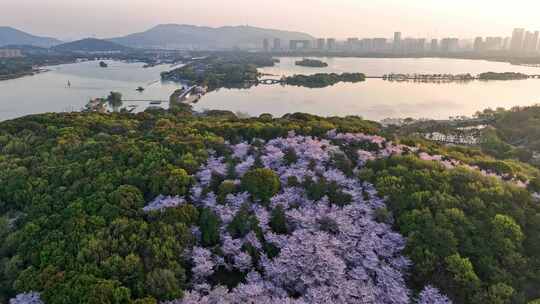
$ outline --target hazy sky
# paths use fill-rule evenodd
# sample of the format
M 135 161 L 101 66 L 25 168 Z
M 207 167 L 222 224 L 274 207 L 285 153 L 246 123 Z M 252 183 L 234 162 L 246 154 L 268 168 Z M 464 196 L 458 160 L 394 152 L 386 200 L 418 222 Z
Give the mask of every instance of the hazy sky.
M 9 25 L 32 33 L 70 39 L 93 36 L 98 37 L 110 37 L 145 30 L 159 23 L 176 23 L 213 26 L 249 24 L 254 26 L 303 31 L 322 37 L 332 36 L 337 38 L 371 36 L 390 37 L 395 30 L 401 30 L 405 36 L 416 36 L 431 37 L 450 36 L 467 37 L 495 35 L 510 35 L 513 27 L 524 27 L 540 31 L 540 0 L 335 0 L 116 0 L 0 0 L 0 25 Z

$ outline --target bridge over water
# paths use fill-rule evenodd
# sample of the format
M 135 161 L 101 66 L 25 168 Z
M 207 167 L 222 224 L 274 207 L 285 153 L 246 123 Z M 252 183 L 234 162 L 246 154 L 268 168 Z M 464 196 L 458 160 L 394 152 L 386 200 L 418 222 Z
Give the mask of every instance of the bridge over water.
M 188 97 L 193 93 L 195 92 L 198 86 L 197 85 L 193 85 L 193 86 L 187 88 L 176 90 L 170 97 L 170 102 L 182 103 L 187 101 Z M 192 103 L 198 101 L 199 98 L 195 98 L 187 102 Z

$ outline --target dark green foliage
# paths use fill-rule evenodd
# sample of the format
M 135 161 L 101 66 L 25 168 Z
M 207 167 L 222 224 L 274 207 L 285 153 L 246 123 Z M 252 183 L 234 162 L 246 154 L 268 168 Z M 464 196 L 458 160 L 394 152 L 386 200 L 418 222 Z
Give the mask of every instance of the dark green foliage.
M 286 150 L 284 157 L 285 163 L 288 165 L 290 165 L 294 163 L 298 160 L 298 158 L 294 150 L 295 149 L 290 148 Z
M 214 212 L 209 209 L 204 208 L 200 213 L 199 224 L 201 235 L 201 244 L 206 247 L 211 247 L 216 245 L 219 243 L 220 239 L 219 229 L 220 225 L 220 220 L 218 216 Z
M 151 270 L 147 277 L 145 286 L 148 291 L 148 293 L 159 299 L 168 299 L 170 300 L 178 298 L 182 296 L 182 291 L 177 287 L 181 285 L 184 278 L 178 278 L 173 271 L 167 269 L 163 269 L 157 268 L 152 270 Z
M 218 56 L 210 56 L 202 60 L 197 60 L 182 67 L 171 71 L 162 73 L 162 79 L 174 81 L 189 81 L 196 84 L 206 86 L 211 90 L 217 89 L 222 87 L 235 88 L 240 88 L 248 84 L 256 84 L 259 75 L 257 69 L 259 67 L 273 66 L 274 62 L 271 57 L 265 54 L 255 53 L 223 53 Z
M 327 187 L 325 180 L 322 178 L 318 179 L 320 180 L 315 181 L 310 177 L 306 177 L 303 183 L 303 185 L 306 190 L 307 197 L 311 200 L 312 200 L 316 201 L 321 199 L 326 195 Z
M 331 162 L 334 167 L 340 170 L 344 173 L 350 178 L 353 174 L 354 165 L 352 161 L 346 155 L 342 153 L 337 153 L 332 155 L 332 157 Z
M 476 165 L 480 168 L 489 172 L 492 172 L 498 175 L 508 175 L 509 177 L 513 177 L 514 173 L 513 168 L 509 165 L 506 163 L 502 161 L 493 161 L 483 160 L 485 161 L 480 161 L 473 163 Z
M 227 227 L 227 231 L 230 233 L 233 238 L 242 238 L 246 236 L 249 232 L 253 231 L 257 233 L 261 232 L 260 231 L 259 224 L 257 217 L 249 210 L 249 205 L 244 205 L 237 213 L 231 222 Z
M 328 67 L 328 64 L 322 61 L 314 59 L 308 59 L 306 58 L 300 61 L 296 61 L 295 63 L 297 66 L 312 67 Z
M 296 176 L 289 176 L 287 179 L 287 186 L 290 187 L 294 187 L 301 186 L 301 184 Z
M 224 266 L 220 266 L 209 279 L 210 282 L 214 284 L 224 285 L 231 289 L 237 286 L 241 282 L 245 281 L 246 274 L 240 272 L 236 270 L 230 270 L 232 271 L 227 270 Z
M 256 199 L 260 200 L 265 203 L 269 202 L 270 198 L 278 192 L 280 188 L 280 181 L 278 175 L 273 171 L 269 169 L 264 169 L 260 168 L 258 169 L 250 170 L 242 177 L 241 186 L 244 190 L 248 192 Z
M 282 206 L 283 205 L 279 205 L 271 211 L 270 226 L 272 230 L 272 231 L 278 234 L 287 234 L 289 231 L 286 218 L 285 211 Z
M 132 215 L 139 213 L 144 206 L 145 202 L 143 195 L 139 189 L 133 186 L 127 185 L 122 185 L 115 191 L 110 195 L 110 199 L 111 205 L 119 209 L 119 212 L 125 215 Z
M 263 245 L 263 248 L 268 257 L 272 259 L 273 258 L 279 255 L 280 251 L 280 249 L 271 243 L 266 243 L 266 241 Z
M 249 254 L 252 259 L 254 265 L 258 265 L 258 264 L 260 260 L 260 254 L 258 249 L 254 247 L 251 243 L 247 243 L 242 246 L 242 251 L 247 252 L 245 253 Z
M 208 156 L 207 149 L 219 150 L 230 159 L 224 142 L 251 141 L 256 138 L 269 139 L 286 135 L 290 130 L 302 135 L 319 135 L 335 129 L 341 132 L 377 132 L 379 125 L 354 117 L 324 119 L 313 115 L 297 113 L 274 119 L 238 119 L 231 117 L 196 117 L 173 111 L 149 111 L 134 115 L 115 113 L 109 115 L 71 113 L 38 115 L 0 123 L 0 302 L 5 303 L 16 293 L 29 290 L 40 291 L 47 304 L 66 303 L 134 303 L 149 304 L 180 296 L 187 287 L 190 266 L 183 254 L 194 242 L 190 227 L 199 224 L 205 245 L 215 250 L 219 241 L 217 217 L 210 212 L 186 205 L 159 212 L 143 213 L 140 208 L 158 194 L 186 195 L 195 173 Z M 373 183 L 383 196 L 388 196 L 387 210 L 376 210 L 378 221 L 391 224 L 408 239 L 405 254 L 414 262 L 408 278 L 411 287 L 417 291 L 427 284 L 434 284 L 458 303 L 524 303 L 540 298 L 540 208 L 527 191 L 464 169 L 445 170 L 434 162 L 425 162 L 409 155 L 371 162 L 358 176 Z M 241 189 L 234 189 L 224 176 L 214 176 L 210 190 L 222 195 L 248 189 L 255 199 L 266 200 L 280 188 L 279 179 L 263 170 L 254 169 L 242 181 Z M 516 161 L 492 161 L 478 150 L 444 148 L 443 152 L 464 160 L 472 159 L 486 169 L 514 175 L 539 176 L 532 169 Z M 264 241 L 256 218 L 246 205 L 226 229 L 235 237 L 242 237 L 251 231 L 255 232 L 268 256 L 275 257 L 280 249 Z M 305 184 L 311 200 L 328 196 L 330 203 L 344 205 L 351 199 L 331 183 L 322 179 L 317 182 L 309 181 Z M 245 274 L 218 269 L 212 280 L 232 287 L 245 279 Z M 521 137 L 531 140 L 525 132 L 534 133 L 534 115 L 528 112 L 528 131 L 504 129 L 498 136 L 504 139 Z M 334 156 L 332 162 L 345 171 L 354 160 L 354 146 L 343 156 Z M 272 217 L 272 229 L 284 232 L 287 223 L 281 211 L 275 210 Z M 340 227 L 329 218 L 318 223 L 327 233 L 336 233 Z M 519 122 L 523 117 L 513 113 L 504 119 Z M 529 185 L 532 192 L 540 188 L 534 178 Z M 361 148 L 369 150 L 375 148 L 365 143 Z M 299 185 L 292 177 L 288 185 Z M 443 149 L 433 144 L 429 149 Z
M 207 148 L 230 156 L 224 141 L 252 140 L 256 138 L 268 139 L 286 135 L 291 130 L 298 134 L 313 135 L 335 129 L 373 133 L 378 129 L 377 124 L 353 117 L 325 119 L 311 115 L 306 117 L 299 115 L 265 121 L 253 119 L 239 121 L 234 118 L 218 117 L 199 118 L 186 114 L 188 108 L 181 111 L 149 111 L 135 115 L 116 113 L 105 115 L 94 113 L 70 113 L 37 115 L 0 123 L 0 302 L 5 303 L 18 292 L 33 290 L 41 292 L 46 303 L 106 303 L 127 298 L 142 303 L 150 303 L 181 294 L 184 289 L 188 264 L 184 260 L 183 252 L 193 244 L 190 227 L 202 223 L 209 247 L 217 243 L 213 214 L 200 215 L 197 209 L 190 205 L 144 214 L 141 207 L 159 194 L 186 195 L 195 173 L 208 156 Z M 260 231 L 253 216 L 247 214 L 248 228 L 244 229 L 238 219 L 235 223 L 239 228 L 231 229 L 240 236 L 247 230 Z M 217 193 L 226 177 L 214 176 L 211 190 Z M 278 250 L 261 239 L 269 256 L 277 254 Z M 222 187 L 222 194 L 230 192 L 227 185 Z
M 392 217 L 389 211 L 386 207 L 382 207 L 384 208 L 379 208 L 375 210 L 375 218 L 378 222 L 383 223 L 391 224 L 392 218 Z
M 109 104 L 112 108 L 117 109 L 122 105 L 122 94 L 118 92 L 110 92 L 110 93 L 107 98 L 107 100 Z
M 485 72 L 487 73 L 482 73 L 479 75 L 479 79 L 482 80 L 517 80 L 528 79 L 528 75 L 520 73 L 510 72 L 497 73 L 495 72 Z
M 160 194 L 167 195 L 184 195 L 188 190 L 192 182 L 192 177 L 190 177 L 184 169 L 180 168 L 175 168 L 171 166 L 168 166 L 161 169 L 154 174 L 150 181 L 150 185 L 152 192 L 156 195 Z
M 337 205 L 342 207 L 349 204 L 352 200 L 352 196 L 351 195 L 340 190 L 340 188 L 337 184 L 336 182 L 332 182 L 328 184 L 327 189 L 327 195 L 329 199 L 330 203 Z
M 534 152 L 540 151 L 540 130 L 539 126 L 540 112 L 540 106 L 536 105 L 528 107 L 517 107 L 507 110 L 498 107 L 496 110 L 487 109 L 482 112 L 478 112 L 477 116 L 485 121 L 491 126 L 482 133 L 482 151 L 501 159 L 512 158 L 528 162 L 538 167 L 540 163 L 538 159 L 534 157 Z
M 309 177 L 304 180 L 303 186 L 305 187 L 307 196 L 311 200 L 317 201 L 321 199 L 325 196 L 327 196 L 331 204 L 334 204 L 340 206 L 344 206 L 348 204 L 352 201 L 352 197 L 348 194 L 340 190 L 340 188 L 336 182 L 328 182 L 324 177 L 320 177 L 315 181 Z
M 540 268 L 536 268 L 540 260 L 540 239 L 537 235 L 540 231 L 540 206 L 533 202 L 529 193 L 508 183 L 483 176 L 476 172 L 461 168 L 445 170 L 434 162 L 421 161 L 409 155 L 371 162 L 361 175 L 372 180 L 382 195 L 389 196 L 386 211 L 378 210 L 375 215 L 382 222 L 389 211 L 396 217 L 395 226 L 408 240 L 405 252 L 413 261 L 411 284 L 418 289 L 433 281 L 457 303 L 521 303 L 537 298 L 540 293 L 531 286 L 540 283 Z M 481 164 L 501 172 L 508 172 L 509 168 L 495 161 Z
M 535 178 L 531 180 L 528 186 L 528 188 L 530 191 L 540 193 L 540 178 Z
M 452 286 L 453 296 L 454 299 L 459 302 L 468 302 L 474 299 L 475 294 L 479 292 L 480 280 L 475 272 L 472 264 L 468 258 L 462 258 L 458 253 L 450 256 L 446 257 L 445 261 L 446 265 L 446 269 L 449 279 L 448 285 Z
M 218 191 L 217 200 L 220 203 L 224 203 L 227 195 L 232 194 L 236 192 L 238 187 L 237 186 L 234 182 L 235 181 L 228 180 L 224 180 L 219 187 Z
M 325 231 L 331 234 L 335 234 L 339 233 L 339 227 L 336 221 L 335 220 L 328 217 L 322 217 L 318 222 L 322 231 Z
M 283 80 L 286 84 L 295 86 L 299 86 L 311 88 L 321 88 L 331 86 L 336 84 L 340 82 L 349 82 L 354 83 L 361 82 L 365 81 L 365 75 L 360 73 L 347 73 L 337 74 L 333 73 L 327 74 L 320 73 L 312 75 L 297 75 L 285 77 Z

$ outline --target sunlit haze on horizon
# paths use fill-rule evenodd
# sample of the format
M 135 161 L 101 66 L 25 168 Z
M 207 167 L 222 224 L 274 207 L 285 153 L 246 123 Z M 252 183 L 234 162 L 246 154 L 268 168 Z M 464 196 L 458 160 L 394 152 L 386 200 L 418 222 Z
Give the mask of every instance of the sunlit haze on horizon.
M 57 37 L 64 39 L 75 39 L 85 37 L 112 37 L 145 30 L 158 24 L 170 23 L 187 24 L 216 27 L 228 25 L 246 25 L 306 32 L 318 37 L 334 37 L 338 38 L 376 36 L 390 37 L 393 31 L 402 31 L 405 36 L 439 37 L 446 36 L 469 38 L 479 35 L 509 36 L 513 27 L 522 27 L 534 30 L 540 30 L 540 0 L 503 1 L 499 0 L 454 0 L 450 1 L 428 0 L 382 0 L 372 1 L 350 0 L 296 0 L 292 1 L 278 0 L 271 1 L 229 0 L 225 1 L 209 0 L 186 1 L 182 0 L 160 0 L 156 1 L 142 0 L 1 0 L 0 11 L 0 26 L 10 26 L 36 34 Z

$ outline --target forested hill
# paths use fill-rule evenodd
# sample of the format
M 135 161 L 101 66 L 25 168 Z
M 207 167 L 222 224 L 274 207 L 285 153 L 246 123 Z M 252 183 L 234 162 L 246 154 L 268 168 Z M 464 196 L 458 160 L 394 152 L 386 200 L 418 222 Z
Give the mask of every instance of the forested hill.
M 191 25 L 169 24 L 162 24 L 154 27 L 144 32 L 131 34 L 123 37 L 112 38 L 110 41 L 131 47 L 142 48 L 194 49 L 229 49 L 238 48 L 245 49 L 258 48 L 262 47 L 263 40 L 268 39 L 272 44 L 274 39 L 281 39 L 283 43 L 293 40 L 313 40 L 314 37 L 306 33 L 267 29 L 249 26 L 228 26 L 215 28 Z
M 52 48 L 56 51 L 63 52 L 108 52 L 127 51 L 131 48 L 109 41 L 92 38 L 87 38 L 85 39 L 79 40 L 71 42 L 58 45 Z
M 152 111 L 136 114 L 67 113 L 35 115 L 0 123 L 0 303 L 102 303 L 359 303 L 530 303 L 540 296 L 540 205 L 526 185 L 538 176 L 538 170 L 518 162 L 508 163 L 490 158 L 476 150 L 458 147 L 446 148 L 421 141 L 395 138 L 374 123 L 356 117 L 324 118 L 299 113 L 277 118 L 268 115 L 242 120 L 227 112 L 213 111 L 195 116 L 186 108 L 174 108 L 170 111 Z M 512 171 L 501 171 L 511 165 Z
M 0 47 L 3 47 L 11 45 L 28 45 L 40 47 L 50 47 L 62 43 L 61 41 L 53 38 L 36 36 L 19 30 L 11 27 L 4 26 L 0 26 Z

